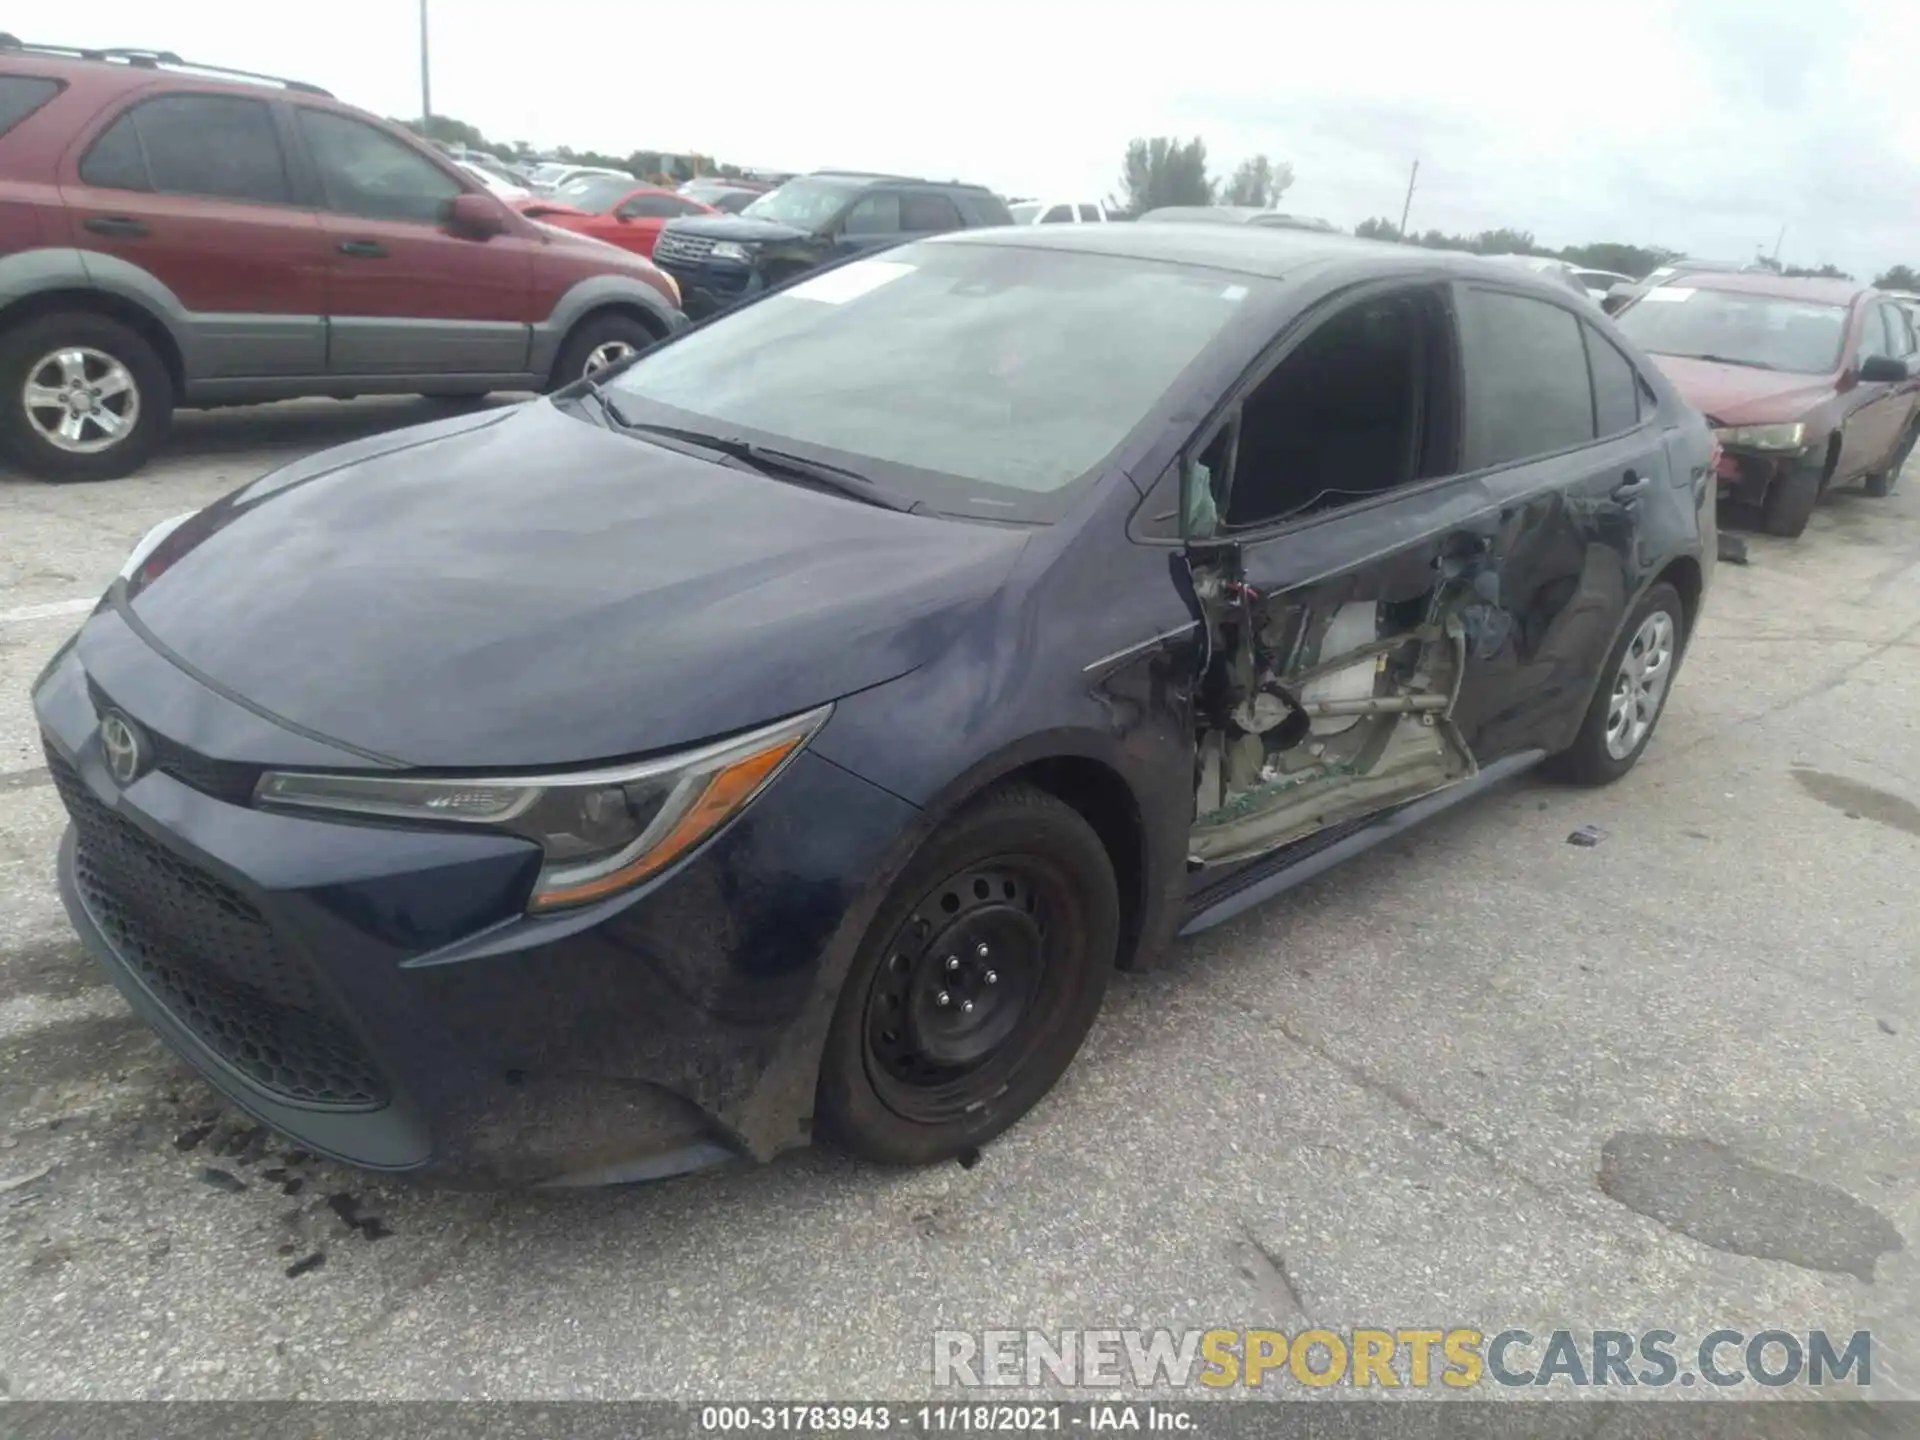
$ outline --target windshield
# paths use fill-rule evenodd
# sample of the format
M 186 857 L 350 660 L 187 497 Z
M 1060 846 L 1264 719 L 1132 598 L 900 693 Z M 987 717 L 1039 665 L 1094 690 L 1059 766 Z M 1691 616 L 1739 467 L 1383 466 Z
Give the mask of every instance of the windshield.
M 859 188 L 851 183 L 804 177 L 789 181 L 750 204 L 741 212 L 745 217 L 764 220 L 810 231 L 821 229 L 839 213 Z
M 597 175 L 589 175 L 576 178 L 558 187 L 553 193 L 553 199 L 588 213 L 599 214 L 609 211 L 637 187 L 631 178 Z
M 1014 222 L 1018 224 L 1028 224 L 1033 222 L 1040 212 L 1042 207 L 1040 202 L 1015 204 L 1009 207 L 1010 214 Z
M 1614 317 L 1621 329 L 1646 351 L 1675 357 L 1710 358 L 1767 369 L 1812 375 L 1827 374 L 1837 369 L 1848 316 L 1845 306 L 1798 301 L 1758 294 L 1692 288 L 1682 284 L 1668 284 L 1652 290 Z
M 1236 316 L 1273 287 L 1270 281 L 1123 257 L 938 241 L 910 245 L 823 272 L 651 352 L 608 383 L 623 413 L 636 422 L 661 423 L 821 455 L 933 510 L 988 518 L 1044 522 L 1063 512 L 1068 488 L 1099 466 Z

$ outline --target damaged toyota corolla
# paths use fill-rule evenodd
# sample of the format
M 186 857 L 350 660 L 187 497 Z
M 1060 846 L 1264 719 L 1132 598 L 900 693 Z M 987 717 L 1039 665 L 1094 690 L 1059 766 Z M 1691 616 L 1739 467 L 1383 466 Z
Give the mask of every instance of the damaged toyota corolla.
M 1591 305 L 1526 273 L 1402 247 L 1240 227 L 1081 226 L 967 233 L 914 243 L 814 274 L 552 397 L 362 441 L 297 462 L 149 535 L 34 690 L 49 763 L 71 817 L 57 867 L 72 923 L 138 1013 L 238 1106 L 315 1150 L 359 1166 L 499 1183 L 576 1184 L 652 1178 L 821 1140 L 881 1163 L 962 1155 L 1017 1121 L 1060 1079 L 1092 1025 L 1111 976 L 1540 759 L 1589 784 L 1623 775 L 1646 749 L 1692 632 L 1714 557 L 1712 441 L 1703 421 Z

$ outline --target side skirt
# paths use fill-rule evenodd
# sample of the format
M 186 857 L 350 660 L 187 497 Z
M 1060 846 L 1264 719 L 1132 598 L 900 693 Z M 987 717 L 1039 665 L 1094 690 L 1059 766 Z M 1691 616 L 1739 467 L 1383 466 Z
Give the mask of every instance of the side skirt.
M 1299 885 L 1470 798 L 1533 767 L 1546 756 L 1544 751 L 1532 750 L 1505 757 L 1458 784 L 1352 828 L 1338 827 L 1304 838 L 1192 899 L 1190 917 L 1177 934 L 1183 938 L 1198 934 Z

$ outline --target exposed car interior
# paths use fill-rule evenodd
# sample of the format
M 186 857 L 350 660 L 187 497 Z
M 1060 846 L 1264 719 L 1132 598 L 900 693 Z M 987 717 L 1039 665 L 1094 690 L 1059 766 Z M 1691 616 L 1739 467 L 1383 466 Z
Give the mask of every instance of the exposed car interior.
M 1353 306 L 1314 331 L 1242 403 L 1230 492 L 1225 495 L 1224 516 L 1228 529 L 1267 524 L 1364 499 L 1447 470 L 1438 442 L 1445 439 L 1447 361 L 1440 351 L 1446 334 L 1435 293 L 1416 289 L 1384 296 Z

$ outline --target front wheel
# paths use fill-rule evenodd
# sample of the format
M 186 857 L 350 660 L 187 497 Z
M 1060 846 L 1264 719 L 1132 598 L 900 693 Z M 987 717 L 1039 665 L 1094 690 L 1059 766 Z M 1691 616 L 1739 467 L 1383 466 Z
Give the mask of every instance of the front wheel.
M 1664 582 L 1652 586 L 1633 611 L 1603 670 L 1603 677 L 1573 745 L 1548 760 L 1548 773 L 1577 784 L 1602 785 L 1618 779 L 1633 767 L 1649 743 L 1668 696 L 1684 649 L 1685 612 L 1677 590 Z
M 925 1164 L 955 1157 L 999 1134 L 1029 1111 L 1063 1074 L 1091 1028 L 1116 959 L 1120 909 L 1113 870 L 1098 835 L 1080 814 L 1048 793 L 1015 784 L 972 803 L 932 837 L 889 892 L 856 954 L 830 1029 L 819 1082 L 816 1116 L 823 1140 L 859 1157 L 888 1164 Z
M 172 383 L 162 360 L 144 337 L 117 321 L 92 312 L 58 312 L 30 320 L 0 338 L 0 445 L 25 471 L 50 481 L 107 480 L 130 474 L 147 461 L 167 431 L 173 407 Z
M 626 360 L 652 346 L 658 337 L 642 322 L 626 314 L 610 313 L 590 318 L 569 335 L 556 362 L 551 381 L 552 388 L 558 388 Z
M 1783 538 L 1796 538 L 1804 532 L 1832 473 L 1831 464 L 1823 468 L 1803 462 L 1795 465 L 1774 479 L 1767 489 L 1762 505 L 1761 522 L 1766 533 Z

